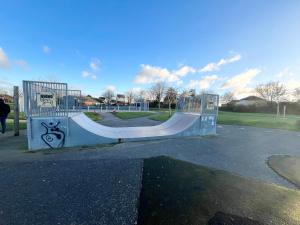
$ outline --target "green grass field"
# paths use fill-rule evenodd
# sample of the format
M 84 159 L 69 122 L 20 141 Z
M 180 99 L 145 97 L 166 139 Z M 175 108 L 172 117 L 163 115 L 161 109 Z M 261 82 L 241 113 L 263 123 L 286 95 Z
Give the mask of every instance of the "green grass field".
M 242 125 L 246 126 L 250 126 L 266 128 L 271 128 L 284 129 L 289 130 L 300 131 L 300 116 L 290 116 L 290 115 L 285 118 L 281 117 L 277 118 L 276 115 L 269 114 L 255 113 L 244 113 L 226 112 L 220 111 L 219 113 L 218 120 L 218 124 Z
M 12 131 L 14 128 L 14 124 L 13 119 L 7 119 L 7 127 L 6 131 Z M 19 126 L 20 130 L 25 129 L 26 129 L 26 121 L 24 120 L 20 120 L 19 122 Z
M 292 183 L 295 184 L 300 190 L 300 156 L 279 155 L 278 155 L 274 155 L 269 158 L 267 162 L 270 168 L 271 168 L 277 173 L 281 176 L 288 180 Z
M 169 119 L 170 118 L 169 113 L 169 111 L 164 111 L 158 114 L 156 114 L 148 118 L 156 121 L 161 121 L 163 122 Z
M 140 199 L 138 225 L 150 225 L 154 224 L 167 225 L 176 225 L 187 224 L 191 225 L 206 224 L 218 212 L 222 212 L 226 215 L 231 214 L 239 216 L 243 221 L 247 221 L 247 218 L 259 222 L 259 224 L 285 224 L 296 225 L 300 224 L 300 191 L 285 188 L 276 185 L 238 176 L 225 171 L 217 170 L 177 160 L 167 157 L 157 157 L 144 160 L 142 188 Z M 221 221 L 213 224 L 258 224 L 256 223 L 238 222 L 225 223 Z
M 228 112 L 220 111 L 218 118 L 218 124 L 237 125 L 250 126 L 266 128 L 272 128 L 283 129 L 287 130 L 300 131 L 300 116 L 290 115 L 285 118 L 281 117 L 277 118 L 276 115 L 271 114 L 253 113 L 244 113 Z M 154 115 L 149 118 L 151 119 L 163 122 L 169 119 L 169 112 L 164 111 L 159 114 Z
M 84 114 L 92 120 L 94 121 L 98 121 L 102 120 L 102 118 L 100 114 L 93 112 L 84 112 Z
M 19 115 L 19 119 L 21 120 L 25 120 L 25 117 L 24 112 L 20 112 Z M 8 116 L 8 119 L 14 119 L 14 111 L 12 110 Z
M 111 113 L 115 116 L 121 119 L 127 120 L 125 119 L 131 119 L 136 118 L 149 116 L 154 114 L 151 112 L 113 112 L 115 113 Z

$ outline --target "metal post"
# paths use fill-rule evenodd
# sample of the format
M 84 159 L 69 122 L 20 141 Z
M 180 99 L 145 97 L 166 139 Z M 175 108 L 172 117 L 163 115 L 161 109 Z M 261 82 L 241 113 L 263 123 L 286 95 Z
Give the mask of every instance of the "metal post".
M 18 86 L 14 86 L 14 134 L 15 136 L 19 136 L 19 88 Z
M 283 110 L 284 119 L 286 116 L 286 105 L 284 105 Z

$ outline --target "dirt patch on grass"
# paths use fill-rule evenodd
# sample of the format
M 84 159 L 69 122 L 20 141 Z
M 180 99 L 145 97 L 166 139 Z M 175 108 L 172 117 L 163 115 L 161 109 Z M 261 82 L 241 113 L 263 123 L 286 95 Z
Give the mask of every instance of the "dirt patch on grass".
M 140 201 L 138 225 L 148 225 L 152 224 L 161 225 L 181 225 L 185 224 L 190 225 L 206 224 L 216 216 L 224 221 L 228 221 L 228 215 L 233 215 L 232 218 L 240 218 L 244 221 L 258 222 L 265 225 L 272 224 L 288 224 L 293 225 L 300 224 L 300 192 L 275 185 L 241 177 L 232 174 L 228 172 L 217 170 L 165 157 L 158 157 L 144 160 L 143 178 L 143 185 L 141 193 Z M 221 216 L 216 212 L 221 212 L 225 215 Z
M 294 184 L 299 188 L 300 188 L 300 156 L 279 155 L 278 155 L 270 156 L 267 162 L 270 168 L 272 169 L 278 174 L 286 179 L 290 182 Z

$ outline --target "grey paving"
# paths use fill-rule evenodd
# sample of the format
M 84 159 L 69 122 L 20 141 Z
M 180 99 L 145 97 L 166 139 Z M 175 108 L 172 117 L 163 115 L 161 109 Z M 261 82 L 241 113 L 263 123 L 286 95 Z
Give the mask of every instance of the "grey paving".
M 140 185 L 141 163 L 141 158 L 164 155 L 194 163 L 228 171 L 235 174 L 281 185 L 290 188 L 296 188 L 270 169 L 265 162 L 269 156 L 276 154 L 300 155 L 300 132 L 295 132 L 280 130 L 225 125 L 227 126 L 218 126 L 218 135 L 209 137 L 197 137 L 170 139 L 155 141 L 123 143 L 115 145 L 104 145 L 31 153 L 21 150 L 25 145 L 25 133 L 18 137 L 9 137 L 1 138 L 0 153 L 0 210 L 0 224 L 41 224 L 48 219 L 55 224 L 62 217 L 71 218 L 75 224 L 83 224 L 83 218 L 93 224 L 132 224 L 136 211 L 136 201 Z M 22 217 L 26 218 L 25 223 L 17 223 L 17 219 Z M 37 220 L 31 220 L 32 216 L 37 216 Z M 119 178 L 125 183 L 118 184 Z M 49 177 L 49 185 L 44 184 L 44 179 L 47 183 Z M 67 224 L 73 224 L 61 220 Z M 80 205 L 82 201 L 84 205 Z M 15 223 L 7 223 L 11 221 Z
M 280 130 L 249 127 L 244 127 L 225 125 L 227 126 L 218 126 L 218 135 L 209 137 L 197 137 L 170 139 L 156 141 L 124 143 L 108 147 L 97 146 L 86 148 L 82 152 L 80 148 L 74 151 L 69 151 L 58 154 L 41 155 L 37 153 L 31 156 L 19 158 L 22 160 L 31 160 L 31 157 L 41 160 L 67 160 L 107 158 L 112 159 L 127 159 L 144 158 L 162 155 L 165 155 L 190 162 L 229 171 L 239 175 L 277 184 L 291 188 L 295 188 L 294 186 L 276 174 L 267 166 L 266 162 L 269 156 L 276 154 L 281 154 L 300 155 L 300 132 L 296 132 Z
M 43 161 L 23 162 L 0 162 L 0 225 L 52 225 L 56 224 L 69 225 L 96 225 L 135 224 L 137 217 L 137 211 L 138 197 L 141 185 L 141 176 L 142 160 L 115 160 L 100 159 L 96 160 Z

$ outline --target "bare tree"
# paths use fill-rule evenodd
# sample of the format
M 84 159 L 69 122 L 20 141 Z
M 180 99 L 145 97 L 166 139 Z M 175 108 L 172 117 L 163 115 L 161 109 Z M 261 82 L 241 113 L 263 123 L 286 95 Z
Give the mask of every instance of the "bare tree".
M 165 100 L 168 104 L 169 110 L 169 116 L 171 116 L 171 106 L 172 104 L 176 103 L 178 93 L 174 88 L 170 87 L 169 87 L 166 92 L 165 96 Z
M 125 95 L 126 95 L 129 106 L 131 104 L 135 97 L 135 94 L 133 90 L 128 90 L 130 91 L 127 91 Z
M 294 92 L 294 96 L 295 96 L 297 101 L 299 102 L 300 100 L 300 87 L 299 87 L 297 88 L 296 88 Z
M 107 102 L 109 106 L 111 102 L 113 97 L 115 97 L 115 94 L 113 90 L 109 89 L 107 89 L 103 94 L 103 98 L 104 96 Z
M 279 117 L 279 106 L 280 102 L 285 95 L 286 95 L 286 91 L 287 91 L 283 84 L 281 84 L 278 82 L 269 82 L 267 83 L 258 85 L 255 90 L 261 97 L 268 101 L 275 102 L 277 103 L 277 114 Z
M 143 90 L 141 90 L 139 91 L 135 94 L 134 98 L 136 101 L 143 102 L 148 99 L 149 101 L 148 96 L 149 95 L 147 91 Z
M 153 94 L 154 99 L 158 102 L 158 106 L 160 110 L 161 99 L 162 100 L 165 90 L 165 83 L 163 82 L 159 82 L 155 84 L 150 88 L 152 89 L 150 89 L 152 96 Z
M 232 101 L 233 99 L 234 101 L 234 93 L 232 92 L 225 92 L 227 93 L 223 93 L 225 94 L 221 96 L 221 99 L 224 104 L 226 104 Z
M 267 83 L 258 85 L 255 89 L 259 96 L 263 98 L 268 101 L 275 102 L 273 101 L 277 102 L 281 99 L 280 98 L 286 94 L 286 89 L 283 84 L 281 84 L 278 82 L 269 82 Z
M 186 90 L 183 90 L 181 94 L 180 95 L 181 98 L 185 98 L 190 96 L 190 92 Z

